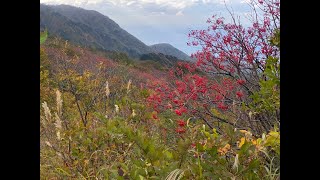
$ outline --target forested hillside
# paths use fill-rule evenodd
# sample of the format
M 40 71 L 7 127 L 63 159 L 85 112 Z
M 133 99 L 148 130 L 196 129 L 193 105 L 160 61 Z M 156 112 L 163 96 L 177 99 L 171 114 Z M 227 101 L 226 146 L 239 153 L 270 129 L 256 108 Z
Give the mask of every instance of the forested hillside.
M 167 43 L 158 43 L 160 44 L 155 44 L 150 46 L 154 51 L 165 54 L 165 55 L 169 55 L 174 56 L 181 60 L 191 60 L 191 58 L 186 54 L 178 49 Z
M 89 47 L 93 47 L 108 50 L 115 50 L 125 52 L 131 56 L 138 57 L 143 54 L 152 52 L 152 49 L 136 38 L 124 30 L 112 20 L 105 16 L 95 11 L 92 11 L 67 5 L 56 5 L 56 6 L 40 4 L 40 29 L 47 29 L 50 34 L 59 36 L 74 43 Z

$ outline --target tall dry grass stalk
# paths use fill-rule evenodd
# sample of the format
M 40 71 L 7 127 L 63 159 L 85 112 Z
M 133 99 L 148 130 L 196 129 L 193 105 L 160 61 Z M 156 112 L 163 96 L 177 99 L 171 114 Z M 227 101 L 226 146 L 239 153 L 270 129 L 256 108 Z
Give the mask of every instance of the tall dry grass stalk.
M 180 180 L 184 175 L 184 171 L 183 171 L 179 169 L 176 169 L 170 173 L 166 178 L 165 180 Z
M 61 140 L 61 134 L 62 126 L 62 122 L 60 117 L 62 116 L 62 105 L 63 101 L 61 97 L 61 93 L 58 89 L 56 92 L 56 98 L 57 108 L 57 112 L 55 114 L 55 123 L 57 139 L 60 140 Z
M 107 80 L 106 82 L 106 86 L 105 91 L 107 99 L 108 98 L 110 94 L 109 84 Z
M 51 122 L 51 118 L 52 116 L 49 108 L 47 104 L 47 102 L 43 102 L 42 104 L 43 110 L 44 108 L 45 118 L 47 122 Z
M 118 113 L 119 113 L 119 106 L 117 105 L 115 105 L 115 112 Z
M 233 169 L 237 169 L 238 171 L 239 161 L 239 156 L 240 155 L 236 154 L 235 159 L 233 166 Z
M 58 116 L 61 116 L 62 114 L 62 105 L 63 101 L 61 97 L 61 92 L 58 90 L 56 90 L 56 96 L 57 110 Z
M 45 118 L 45 117 L 40 115 L 40 121 L 43 125 L 43 127 L 46 127 L 47 125 Z
M 52 146 L 50 142 L 49 141 L 45 141 L 46 145 L 52 148 Z
M 136 115 L 134 108 L 132 111 L 132 117 L 135 117 Z
M 56 130 L 57 139 L 60 140 L 61 140 L 61 134 L 62 126 L 62 122 L 58 114 L 56 112 L 55 114 L 55 120 L 56 120 L 54 124 L 55 124 Z
M 127 88 L 127 94 L 129 92 L 130 88 L 132 82 L 131 79 L 128 81 Z

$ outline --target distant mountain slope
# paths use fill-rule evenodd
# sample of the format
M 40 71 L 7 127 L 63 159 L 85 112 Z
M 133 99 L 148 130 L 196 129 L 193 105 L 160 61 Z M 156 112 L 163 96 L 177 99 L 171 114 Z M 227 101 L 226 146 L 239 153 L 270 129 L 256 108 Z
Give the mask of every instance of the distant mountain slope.
M 107 50 L 126 52 L 130 56 L 139 58 L 143 54 L 151 53 L 153 50 L 138 39 L 121 28 L 119 25 L 109 18 L 93 10 L 87 10 L 67 5 L 48 5 L 40 4 L 40 29 L 48 29 L 49 34 L 62 37 L 62 38 L 83 46 L 99 48 Z
M 147 60 L 155 61 L 166 66 L 171 66 L 175 64 L 175 63 L 179 61 L 179 59 L 177 57 L 169 55 L 166 55 L 162 53 L 149 53 L 147 54 L 143 54 L 140 58 L 140 60 L 144 61 Z
M 181 60 L 191 60 L 191 58 L 186 54 L 178 49 L 167 43 L 162 43 L 158 44 L 152 45 L 150 47 L 155 51 L 159 53 L 165 54 L 168 55 L 174 56 Z

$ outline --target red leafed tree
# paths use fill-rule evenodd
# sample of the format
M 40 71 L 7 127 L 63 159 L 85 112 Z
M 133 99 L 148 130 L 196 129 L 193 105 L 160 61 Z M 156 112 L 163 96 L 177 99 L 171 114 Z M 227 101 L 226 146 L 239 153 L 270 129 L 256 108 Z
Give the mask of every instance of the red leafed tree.
M 264 114 L 264 118 L 254 117 L 254 113 L 248 110 L 249 104 L 252 100 L 253 93 L 261 89 L 260 80 L 265 80 L 266 60 L 270 57 L 280 58 L 280 48 L 270 43 L 270 38 L 272 38 L 275 32 L 280 29 L 280 2 L 272 0 L 260 0 L 249 2 L 253 9 L 253 16 L 251 16 L 251 26 L 247 27 L 242 26 L 239 19 L 234 14 L 230 13 L 232 18 L 231 22 L 227 23 L 222 17 L 213 16 L 207 20 L 208 28 L 203 30 L 192 30 L 188 35 L 191 40 L 187 45 L 194 46 L 201 46 L 202 49 L 191 55 L 196 59 L 196 63 L 178 63 L 177 66 L 170 71 L 170 76 L 172 81 L 159 83 L 154 87 L 155 93 L 149 97 L 149 101 L 157 111 L 171 110 L 179 116 L 183 116 L 194 117 L 203 121 L 211 128 L 215 127 L 219 130 L 220 124 L 228 124 L 239 128 L 250 127 L 253 132 L 259 132 L 271 130 L 273 122 L 263 122 L 268 120 L 268 116 Z

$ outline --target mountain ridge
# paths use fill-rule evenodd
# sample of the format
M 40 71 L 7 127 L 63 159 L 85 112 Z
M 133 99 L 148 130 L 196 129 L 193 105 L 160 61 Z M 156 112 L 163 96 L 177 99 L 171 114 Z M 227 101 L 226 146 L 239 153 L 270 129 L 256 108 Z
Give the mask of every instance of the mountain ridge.
M 148 46 L 150 47 L 157 52 L 164 54 L 173 56 L 177 57 L 177 58 L 182 60 L 186 60 L 190 61 L 191 60 L 190 56 L 189 56 L 185 53 L 168 43 L 158 43 L 156 44 Z
M 142 55 L 146 54 L 155 53 L 161 56 L 160 53 L 167 55 L 174 56 L 182 60 L 189 60 L 186 54 L 168 43 L 161 43 L 149 46 L 119 26 L 115 21 L 95 10 L 88 10 L 78 7 L 63 4 L 59 5 L 48 5 L 40 3 L 40 30 L 48 29 L 49 35 L 58 36 L 73 43 L 87 47 L 96 48 L 111 51 L 125 52 L 131 57 L 139 59 Z
M 40 4 L 40 29 L 48 29 L 49 34 L 59 36 L 65 39 L 81 45 L 100 48 L 107 50 L 114 50 L 126 52 L 133 57 L 138 57 L 142 54 L 154 52 L 151 48 L 135 37 L 120 27 L 119 25 L 109 18 L 94 10 L 88 10 L 68 5 L 48 5 Z

